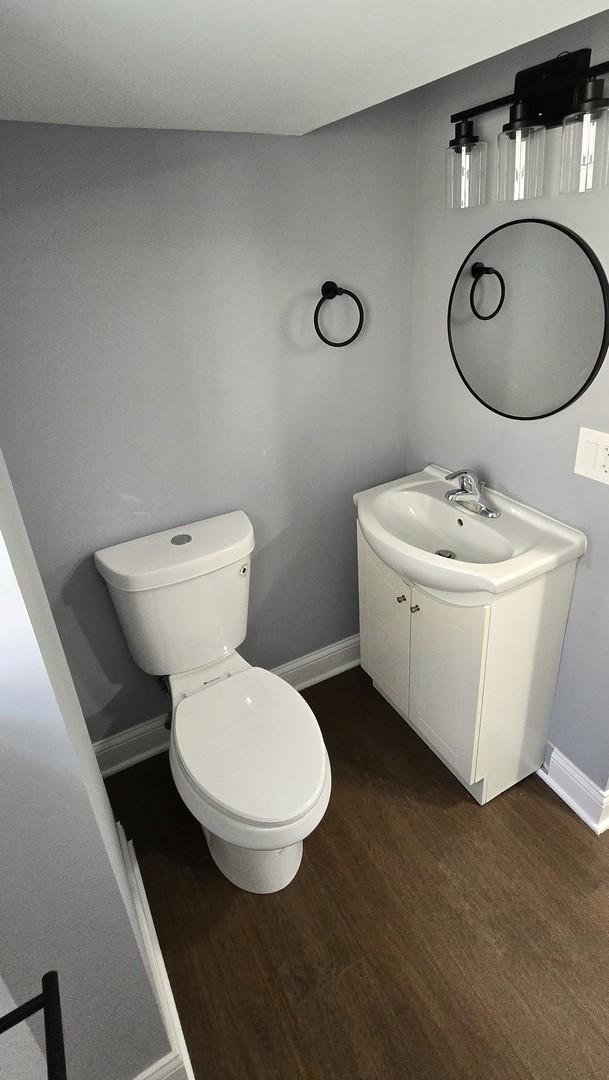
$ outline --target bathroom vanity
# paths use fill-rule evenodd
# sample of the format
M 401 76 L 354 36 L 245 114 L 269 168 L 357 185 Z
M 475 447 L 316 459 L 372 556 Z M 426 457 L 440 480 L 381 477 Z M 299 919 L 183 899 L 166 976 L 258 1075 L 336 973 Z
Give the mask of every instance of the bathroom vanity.
M 449 767 L 478 802 L 483 804 L 540 767 L 544 758 L 548 727 L 577 562 L 587 546 L 584 534 L 495 492 L 487 492 L 500 516 L 486 521 L 465 506 L 447 502 L 447 471 L 432 465 L 416 474 L 356 495 L 361 649 L 361 663 L 377 689 Z

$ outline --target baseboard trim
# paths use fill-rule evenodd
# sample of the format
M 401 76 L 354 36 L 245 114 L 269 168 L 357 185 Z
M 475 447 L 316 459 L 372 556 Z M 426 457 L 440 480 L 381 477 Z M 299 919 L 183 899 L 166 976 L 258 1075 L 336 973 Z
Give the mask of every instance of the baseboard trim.
M 162 715 L 151 719 L 117 734 L 94 742 L 94 748 L 102 775 L 106 777 L 165 751 L 169 744 L 169 733 L 165 727 L 167 715 Z M 360 641 L 358 633 L 272 669 L 274 673 L 281 677 L 297 690 L 302 690 L 357 666 L 360 661 Z
M 175 1053 L 171 1053 L 160 1060 L 138 1075 L 134 1080 L 187 1080 L 188 1075 L 179 1056 Z
M 343 672 L 357 666 L 360 661 L 360 638 L 357 634 L 310 653 L 273 669 L 273 673 L 281 677 L 297 690 L 302 690 Z
M 537 774 L 598 836 L 609 829 L 609 789 L 603 790 L 554 746 L 551 754 L 547 770 L 542 767 Z
M 133 844 L 127 840 L 122 826 L 117 822 L 116 828 L 135 910 L 140 936 L 140 950 L 153 987 L 171 1048 L 170 1052 L 138 1075 L 134 1080 L 195 1080 L 179 1017 L 156 932 Z
M 168 713 L 153 718 L 117 734 L 97 741 L 93 745 L 102 775 L 106 777 L 162 752 L 167 749 L 169 742 L 169 733 L 165 725 L 168 719 Z

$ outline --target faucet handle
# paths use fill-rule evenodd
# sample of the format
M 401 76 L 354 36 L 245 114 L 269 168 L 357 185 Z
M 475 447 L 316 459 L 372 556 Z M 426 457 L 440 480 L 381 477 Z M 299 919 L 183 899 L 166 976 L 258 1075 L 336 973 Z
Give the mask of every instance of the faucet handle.
M 473 470 L 467 469 L 461 469 L 447 474 L 445 480 L 458 480 L 461 491 L 478 496 L 485 485 L 485 481 L 481 480 Z

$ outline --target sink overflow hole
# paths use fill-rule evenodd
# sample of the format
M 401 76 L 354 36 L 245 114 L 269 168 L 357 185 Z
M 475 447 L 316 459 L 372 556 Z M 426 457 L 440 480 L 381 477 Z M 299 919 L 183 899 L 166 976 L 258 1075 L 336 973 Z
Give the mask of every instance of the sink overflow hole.
M 464 526 L 462 525 L 464 524 L 462 519 L 458 517 L 457 521 L 457 525 L 460 527 Z
M 437 549 L 435 553 L 437 555 L 449 559 L 455 559 L 455 552 L 449 549 Z

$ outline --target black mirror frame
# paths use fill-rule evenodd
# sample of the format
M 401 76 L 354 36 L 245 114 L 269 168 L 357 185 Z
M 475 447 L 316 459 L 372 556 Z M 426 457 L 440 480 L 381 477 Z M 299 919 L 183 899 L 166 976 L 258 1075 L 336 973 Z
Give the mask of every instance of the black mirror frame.
M 588 388 L 597 376 L 605 358 L 609 344 L 609 283 L 602 264 L 590 246 L 576 233 L 565 226 L 547 219 L 529 218 L 517 218 L 496 227 L 484 235 L 468 253 L 458 269 L 449 297 L 447 320 L 448 339 L 454 364 L 461 379 L 469 391 L 484 407 L 498 415 L 510 419 L 523 421 L 538 420 L 554 415 L 573 404 Z M 477 250 L 490 236 L 514 225 L 524 223 L 542 224 L 556 229 L 571 238 L 587 256 L 598 278 L 602 293 L 604 309 L 604 331 L 598 356 L 591 373 L 576 394 L 558 408 L 532 416 L 520 416 L 504 412 L 491 406 L 478 395 L 469 383 L 458 362 L 451 334 L 451 314 L 454 295 L 461 274 Z

